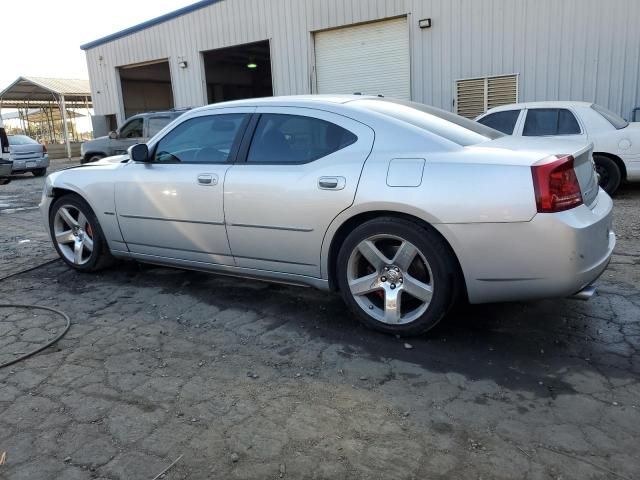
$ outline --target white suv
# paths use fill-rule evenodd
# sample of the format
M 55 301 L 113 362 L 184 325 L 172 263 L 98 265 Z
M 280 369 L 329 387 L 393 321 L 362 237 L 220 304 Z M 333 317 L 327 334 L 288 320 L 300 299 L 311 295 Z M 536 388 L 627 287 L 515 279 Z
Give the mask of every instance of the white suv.
M 616 191 L 622 181 L 640 181 L 640 122 L 630 123 L 618 115 L 594 103 L 571 101 L 555 101 L 551 102 L 533 102 L 507 105 L 491 109 L 475 120 L 509 135 L 520 136 L 541 136 L 583 140 L 594 144 L 593 157 L 600 180 L 600 186 L 611 195 Z

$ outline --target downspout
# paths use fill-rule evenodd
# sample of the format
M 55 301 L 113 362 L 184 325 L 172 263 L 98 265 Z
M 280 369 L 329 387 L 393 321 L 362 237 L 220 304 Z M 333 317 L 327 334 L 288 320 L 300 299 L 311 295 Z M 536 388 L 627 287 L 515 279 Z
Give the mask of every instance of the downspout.
M 68 129 L 67 122 L 67 114 L 64 95 L 60 95 L 60 107 L 62 115 L 63 123 L 63 129 L 67 152 L 67 157 L 70 161 L 71 157 L 71 148 Z

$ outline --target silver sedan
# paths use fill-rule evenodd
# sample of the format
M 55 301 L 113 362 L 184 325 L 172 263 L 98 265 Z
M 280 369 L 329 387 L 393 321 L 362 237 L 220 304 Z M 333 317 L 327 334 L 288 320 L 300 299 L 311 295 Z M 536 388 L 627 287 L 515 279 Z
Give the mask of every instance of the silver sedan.
M 118 258 L 340 291 L 348 307 L 367 325 L 382 331 L 404 335 L 420 334 L 435 326 L 458 300 L 476 303 L 581 295 L 588 296 L 593 290 L 590 286 L 606 267 L 616 240 L 611 228 L 613 202 L 598 186 L 589 145 L 541 138 L 517 139 L 442 110 L 391 99 L 356 95 L 284 97 L 222 103 L 191 110 L 168 125 L 147 143 L 131 147 L 128 154 L 49 175 L 40 207 L 58 254 L 73 269 L 95 272 Z

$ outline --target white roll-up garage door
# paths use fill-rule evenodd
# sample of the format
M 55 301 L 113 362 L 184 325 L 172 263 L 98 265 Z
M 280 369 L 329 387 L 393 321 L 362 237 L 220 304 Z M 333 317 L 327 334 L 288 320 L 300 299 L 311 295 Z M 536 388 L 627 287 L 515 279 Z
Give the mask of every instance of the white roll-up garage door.
M 367 94 L 379 94 L 404 99 L 410 99 L 410 67 L 409 32 L 406 17 L 315 33 L 315 52 L 317 89 L 318 93 L 348 93 L 361 92 Z

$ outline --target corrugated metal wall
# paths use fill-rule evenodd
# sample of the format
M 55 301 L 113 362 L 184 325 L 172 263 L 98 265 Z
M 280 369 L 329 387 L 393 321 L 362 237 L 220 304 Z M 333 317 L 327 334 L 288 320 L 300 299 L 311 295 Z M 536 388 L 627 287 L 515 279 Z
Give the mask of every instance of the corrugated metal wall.
M 202 51 L 266 39 L 270 39 L 274 91 L 275 95 L 308 93 L 313 90 L 313 31 L 407 14 L 411 43 L 411 91 L 414 100 L 453 110 L 456 79 L 489 75 L 519 73 L 520 100 L 580 100 L 595 101 L 627 117 L 633 107 L 640 106 L 640 38 L 637 21 L 640 16 L 640 0 L 225 0 L 169 21 L 95 47 L 86 52 L 96 114 L 122 113 L 117 66 L 169 58 L 176 107 L 203 105 L 206 98 L 201 56 Z M 432 18 L 432 29 L 419 29 L 418 19 Z M 177 62 L 188 61 L 188 69 L 179 69 Z

